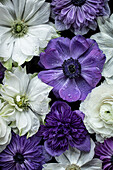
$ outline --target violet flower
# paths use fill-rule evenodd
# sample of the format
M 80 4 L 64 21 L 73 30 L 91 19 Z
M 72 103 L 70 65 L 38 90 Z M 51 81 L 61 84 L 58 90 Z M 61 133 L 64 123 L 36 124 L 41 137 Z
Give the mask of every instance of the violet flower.
M 44 71 L 41 71 L 38 75 L 38 76 L 41 80 L 49 85 L 54 87 L 53 91 L 56 96 L 56 97 L 60 97 L 64 100 L 71 102 L 79 100 L 84 100 L 89 92 L 95 87 L 100 80 L 101 78 L 101 74 L 105 60 L 105 56 L 99 48 L 97 44 L 94 40 L 89 39 L 85 39 L 82 35 L 77 35 L 71 40 L 67 38 L 60 37 L 52 40 L 49 43 L 45 52 L 41 53 L 40 58 L 40 65 L 42 65 L 48 70 Z
M 97 145 L 95 151 L 97 159 L 98 157 L 101 161 L 102 159 L 102 164 L 103 170 L 112 170 L 113 168 L 113 137 L 108 139 L 107 139 L 103 142 L 105 143 L 101 143 Z
M 110 13 L 110 8 L 109 10 L 108 1 L 110 0 L 53 0 L 51 4 L 52 6 L 53 12 L 55 19 L 55 24 L 57 29 L 61 31 L 64 30 L 69 29 L 76 34 L 85 34 L 90 30 L 88 29 L 96 30 L 97 26 L 97 17 L 102 16 L 106 16 L 108 17 Z
M 43 146 L 39 145 L 41 138 L 36 136 L 37 135 L 30 137 L 32 138 L 26 139 L 26 136 L 23 136 L 21 137 L 13 133 L 11 141 L 9 145 L 7 145 L 6 149 L 1 153 L 0 154 L 0 166 L 2 169 L 3 170 L 38 170 L 42 170 L 42 166 L 45 162 L 50 160 L 50 156 L 45 151 Z
M 42 125 L 40 131 L 39 129 L 39 133 L 43 136 L 45 141 L 44 144 L 46 150 L 50 155 L 55 156 L 59 156 L 69 148 L 69 146 L 74 147 L 82 151 L 89 152 L 90 150 L 90 137 L 83 123 L 84 115 L 83 113 L 78 110 L 72 111 L 71 110 L 70 106 L 66 103 L 61 101 L 57 101 L 52 105 L 51 110 L 47 115 L 46 118 L 45 122 L 46 121 L 45 125 L 46 126 Z

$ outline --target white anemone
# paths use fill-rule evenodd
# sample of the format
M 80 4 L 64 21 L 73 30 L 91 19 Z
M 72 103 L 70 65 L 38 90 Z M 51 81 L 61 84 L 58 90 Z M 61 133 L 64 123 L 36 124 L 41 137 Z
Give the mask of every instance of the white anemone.
M 10 59 L 11 59 L 16 62 L 20 65 L 24 63 L 25 61 L 29 61 L 34 55 L 38 55 L 39 53 L 39 48 L 45 48 L 48 42 L 53 36 L 57 36 L 56 31 L 52 25 L 48 24 L 47 23 L 49 19 L 50 11 L 50 3 L 45 2 L 45 0 L 4 0 L 0 5 L 0 55 L 2 59 L 2 60 L 6 61 Z
M 28 137 L 33 135 L 34 134 L 38 131 L 40 125 L 40 121 L 43 121 L 46 115 L 49 111 L 49 107 L 48 102 L 49 104 L 50 100 L 48 97 L 48 95 L 52 88 L 41 81 L 37 76 L 33 77 L 29 74 L 26 74 L 26 70 L 20 67 L 15 69 L 14 68 L 14 72 L 6 71 L 5 76 L 3 81 L 3 85 L 1 85 L 0 93 L 2 96 L 3 100 L 7 101 L 8 104 L 4 107 L 4 119 L 11 122 L 10 126 L 20 135 L 24 135 L 24 134 L 28 133 Z
M 75 148 L 71 148 L 71 147 L 61 155 L 59 157 L 55 157 L 55 159 L 59 162 L 57 163 L 52 163 L 44 164 L 43 167 L 44 167 L 43 170 L 54 170 L 52 169 L 59 170 L 72 170 L 70 169 L 77 170 L 98 170 L 96 169 L 101 170 L 102 168 L 102 162 L 98 159 L 93 159 L 94 155 L 94 151 L 95 145 L 93 141 L 91 139 L 91 149 L 89 153 L 83 152 L 82 152 L 79 150 Z

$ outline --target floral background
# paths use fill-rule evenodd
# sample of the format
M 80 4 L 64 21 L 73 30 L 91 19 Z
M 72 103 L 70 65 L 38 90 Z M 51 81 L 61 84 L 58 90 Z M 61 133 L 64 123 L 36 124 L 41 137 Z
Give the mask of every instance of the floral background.
M 112 1 L 110 0 L 28 0 L 1 0 L 0 3 L 0 170 L 54 170 L 52 169 L 60 170 L 113 170 L 113 77 L 113 18 Z

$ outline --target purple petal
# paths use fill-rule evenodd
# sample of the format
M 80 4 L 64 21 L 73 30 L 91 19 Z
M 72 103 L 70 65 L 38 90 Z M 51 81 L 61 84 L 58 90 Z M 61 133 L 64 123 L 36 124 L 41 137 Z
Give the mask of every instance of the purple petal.
M 83 120 L 85 116 L 84 113 L 80 112 L 82 111 L 76 110 L 74 111 L 72 112 L 75 112 L 79 117 L 83 118 L 81 119 Z
M 65 60 L 66 59 L 69 58 L 68 56 L 70 56 L 69 44 L 70 44 L 70 40 L 68 38 L 65 38 L 65 41 L 62 41 L 60 40 L 56 42 L 56 48 L 59 53 L 59 55 L 61 55 L 63 58 Z M 67 57 L 66 56 L 67 56 Z
M 93 40 L 89 39 L 87 39 L 90 44 L 90 48 L 79 58 L 80 65 L 81 63 L 83 67 L 97 67 L 101 70 L 99 71 L 102 71 L 104 63 L 105 63 L 105 59 L 106 59 L 104 54 L 102 52 L 98 47 L 97 43 Z
M 83 143 L 79 145 L 75 144 L 74 145 L 73 147 L 75 147 L 81 151 L 88 152 L 89 152 L 91 147 L 90 136 L 88 134 L 87 137 L 86 137 L 84 142 Z
M 79 100 L 81 93 L 74 79 L 67 79 L 63 86 L 62 87 L 59 91 L 60 97 L 64 100 L 68 100 L 66 101 L 71 102 Z
M 78 57 L 79 57 L 86 51 L 89 46 L 88 42 L 86 40 L 83 36 L 79 35 L 77 36 L 76 36 L 71 40 L 70 47 L 71 55 L 74 59 L 78 59 Z
M 63 73 L 63 71 L 61 70 L 46 70 L 48 71 L 43 71 L 39 72 L 38 77 L 40 79 L 45 83 L 46 83 L 54 87 L 55 85 L 56 84 L 57 84 L 56 80 L 57 82 L 56 78 L 57 79 L 60 77 L 64 76 Z
M 58 152 L 57 152 L 53 149 L 49 147 L 48 142 L 49 141 L 45 141 L 44 144 L 44 146 L 47 152 L 52 156 L 59 156 L 67 149 L 63 150 L 58 150 Z
M 63 60 L 55 49 L 49 49 L 49 50 L 45 52 L 47 53 L 41 53 L 40 56 L 40 60 L 43 65 L 46 69 L 50 69 L 58 67 L 61 67 L 63 63 Z
M 91 92 L 92 88 L 83 78 L 77 78 L 76 81 L 77 86 L 78 86 L 81 93 L 81 95 L 79 99 L 80 100 L 84 100 L 88 94 L 89 93 Z
M 100 71 L 98 67 L 91 67 L 89 68 L 88 66 L 87 68 L 83 68 L 81 72 L 81 76 L 85 79 L 90 86 L 95 87 L 100 80 L 101 79 L 101 75 Z

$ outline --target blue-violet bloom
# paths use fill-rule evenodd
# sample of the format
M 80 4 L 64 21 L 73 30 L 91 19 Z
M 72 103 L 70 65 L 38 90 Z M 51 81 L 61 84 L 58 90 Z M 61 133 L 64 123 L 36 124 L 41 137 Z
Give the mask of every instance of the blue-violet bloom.
M 88 29 L 96 30 L 97 26 L 97 17 L 105 16 L 108 17 L 110 13 L 110 8 L 109 10 L 108 1 L 110 0 L 53 0 L 51 4 L 52 6 L 53 16 L 55 19 L 55 24 L 57 29 L 61 31 L 64 30 L 69 29 L 76 34 L 85 34 L 90 30 Z
M 39 132 L 44 138 L 45 142 L 44 143 L 45 148 L 48 153 L 53 156 L 59 156 L 69 148 L 69 146 L 74 147 L 82 151 L 89 152 L 91 147 L 90 138 L 87 131 L 85 126 L 83 122 L 84 116 L 84 114 L 78 110 L 72 111 L 70 107 L 67 103 L 61 101 L 57 101 L 52 105 L 51 110 L 47 115 L 45 121 L 46 122 L 45 125 L 41 125 Z
M 104 143 L 97 144 L 95 151 L 96 155 L 96 157 L 100 159 L 101 161 L 102 159 L 102 164 L 103 170 L 112 170 L 113 168 L 113 136 L 112 138 L 106 139 L 104 142 Z
M 26 139 L 26 136 L 19 137 L 19 136 L 13 133 L 11 141 L 9 145 L 8 144 L 6 148 L 0 155 L 0 166 L 2 169 L 3 170 L 24 170 L 42 170 L 42 166 L 45 162 L 50 160 L 51 158 L 49 154 L 45 151 L 44 146 L 40 145 L 39 145 L 41 138 L 35 135 L 28 139 Z
M 69 102 L 73 102 L 79 100 L 84 100 L 88 94 L 97 84 L 100 80 L 101 78 L 101 74 L 105 60 L 105 56 L 99 48 L 97 43 L 94 40 L 90 39 L 86 39 L 82 36 L 81 35 L 77 35 L 71 40 L 67 38 L 60 37 L 52 40 L 49 43 L 45 51 L 46 52 L 41 53 L 40 56 L 40 65 L 44 65 L 42 66 L 47 70 L 39 72 L 38 76 L 41 80 L 49 85 L 54 86 L 53 91 L 56 96 L 56 97 L 60 97 L 64 100 L 65 100 Z

